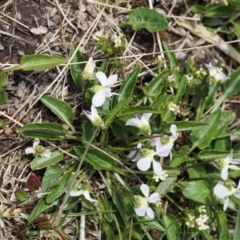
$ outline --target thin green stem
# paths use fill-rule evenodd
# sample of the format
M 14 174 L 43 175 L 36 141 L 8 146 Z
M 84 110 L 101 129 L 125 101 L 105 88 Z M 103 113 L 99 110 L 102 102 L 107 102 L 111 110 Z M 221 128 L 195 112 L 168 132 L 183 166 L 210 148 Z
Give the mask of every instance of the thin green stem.
M 61 205 L 59 209 L 59 210 L 55 216 L 53 223 L 53 226 L 58 226 L 60 222 L 62 214 L 63 214 L 64 208 L 65 205 L 69 197 L 71 189 L 72 189 L 76 180 L 78 176 L 78 174 L 75 174 L 71 181 L 70 181 L 68 185 L 67 192 L 64 197 Z M 76 170 L 76 172 L 80 172 L 78 171 L 80 170 L 84 160 L 87 154 L 91 144 L 93 141 L 95 137 L 97 132 L 98 132 L 98 128 L 97 127 L 93 134 L 89 142 L 89 143 L 86 148 L 82 158 L 81 159 Z

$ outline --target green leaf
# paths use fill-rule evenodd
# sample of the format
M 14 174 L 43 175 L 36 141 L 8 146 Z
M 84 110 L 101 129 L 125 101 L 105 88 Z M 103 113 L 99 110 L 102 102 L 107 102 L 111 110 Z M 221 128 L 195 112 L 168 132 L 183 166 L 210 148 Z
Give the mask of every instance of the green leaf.
M 169 214 L 163 214 L 163 222 L 165 226 L 165 231 L 168 240 L 174 240 L 178 239 L 179 233 L 180 235 L 179 229 L 179 222 L 177 218 L 173 215 Z
M 42 70 L 50 68 L 66 63 L 67 59 L 59 56 L 44 55 L 40 54 L 41 55 L 26 55 L 21 58 L 20 63 L 18 66 L 7 69 L 8 73 L 9 71 L 20 70 L 29 71 L 38 70 Z
M 71 63 L 70 69 L 71 75 L 77 87 L 81 89 L 82 87 L 82 73 L 84 69 L 86 64 L 84 63 L 80 63 L 85 61 L 83 57 L 79 51 L 77 50 L 77 51 L 72 60 Z M 70 56 L 68 57 L 72 58 L 74 52 L 76 51 L 77 47 L 77 45 L 76 44 L 72 44 L 70 50 Z M 75 64 L 76 63 L 78 64 Z
M 140 113 L 138 114 L 147 113 L 158 113 L 156 114 L 160 113 L 160 110 L 157 110 L 150 107 L 140 106 L 131 106 L 127 108 L 122 110 L 119 115 L 121 118 L 121 116 L 130 115 L 134 115 Z
M 65 136 L 65 131 L 61 125 L 54 123 L 33 123 L 35 124 L 31 124 L 21 127 L 18 131 L 19 133 L 23 133 L 26 136 L 32 138 L 37 138 L 43 140 L 49 139 L 52 140 L 62 140 Z
M 235 120 L 236 116 L 236 114 L 234 112 L 230 111 L 222 111 L 221 114 L 219 123 L 214 136 L 216 138 L 222 135 L 230 124 Z
M 0 89 L 0 107 L 2 107 L 5 103 L 7 99 L 7 93 L 2 89 Z
M 229 98 L 234 95 L 238 93 L 239 93 L 240 89 L 240 67 L 234 71 L 230 76 L 230 80 L 229 78 L 224 84 L 223 87 L 223 91 L 221 97 L 219 98 L 214 106 L 213 111 L 214 111 L 219 108 L 220 105 L 228 98 Z
M 213 184 L 210 184 L 202 180 L 200 180 L 196 182 L 188 182 L 188 184 L 186 188 L 184 188 L 183 193 L 183 195 L 189 199 L 193 200 L 200 203 L 208 205 L 217 205 L 218 203 L 214 195 L 213 194 Z
M 96 129 L 89 120 L 84 120 L 82 124 L 82 127 L 83 133 L 81 137 L 81 140 L 84 145 L 88 145 L 92 136 L 94 133 Z M 98 133 L 96 133 L 95 137 L 97 137 Z M 100 128 L 99 131 L 97 132 L 100 132 Z
M 49 158 L 41 156 L 41 155 L 36 156 L 31 163 L 31 166 L 32 170 L 36 170 L 44 168 L 56 163 L 62 160 L 63 159 L 63 155 L 62 152 L 55 150 L 53 151 L 51 151 L 51 156 Z
M 235 11 L 233 7 L 224 5 L 222 4 L 210 4 L 205 7 L 204 17 L 210 17 L 212 18 L 219 17 L 223 18 L 230 17 L 234 12 Z
M 204 127 L 200 129 L 194 130 L 192 132 L 190 136 L 190 140 L 191 140 L 193 144 L 192 149 L 198 147 L 201 149 L 208 147 L 214 137 L 216 131 L 220 121 L 221 111 L 220 109 L 212 113 L 206 117 L 200 122 L 203 122 L 209 124 L 209 126 Z
M 194 13 L 199 13 L 204 14 L 205 10 L 205 7 L 201 5 L 194 5 L 194 6 L 190 8 L 190 11 Z
M 18 200 L 22 202 L 29 200 L 28 199 L 28 193 L 23 189 L 17 189 L 15 192 L 15 196 L 17 199 Z
M 201 151 L 198 155 L 198 157 L 202 160 L 218 159 L 224 158 L 228 156 L 230 152 L 231 151 Z
M 181 70 L 180 65 L 177 60 L 175 55 L 172 51 L 172 48 L 165 42 L 163 42 L 163 46 L 165 51 L 167 51 L 167 54 L 166 52 L 170 65 L 171 71 L 174 77 L 175 81 L 175 87 L 178 88 L 180 83 L 183 76 L 183 74 Z
M 140 67 L 138 64 L 133 71 L 129 74 L 127 78 L 121 86 L 119 92 L 120 95 L 118 99 L 118 102 L 120 102 L 126 98 L 132 97 L 135 87 L 139 72 L 140 72 Z
M 54 114 L 58 116 L 59 120 L 60 119 L 68 125 L 73 131 L 75 130 L 71 123 L 70 123 L 69 119 L 72 118 L 73 114 L 72 108 L 64 101 L 58 99 L 50 96 L 44 96 L 41 98 L 41 102 L 51 110 Z
M 1 88 L 7 84 L 7 77 L 5 72 L 0 72 L 0 88 Z
M 47 203 L 51 203 L 55 200 L 59 198 L 67 189 L 68 183 L 72 180 L 70 180 L 73 176 L 74 175 L 70 172 L 67 172 L 67 173 L 63 175 L 59 181 L 50 189 L 50 193 L 47 196 L 46 201 Z
M 128 103 L 132 101 L 132 97 L 128 97 L 128 98 L 121 99 L 123 100 L 117 104 L 114 108 L 109 114 L 105 121 L 104 125 L 107 127 L 110 126 L 111 122 L 116 118 L 119 113 L 124 107 L 128 106 Z
M 114 171 L 120 174 L 125 174 L 122 169 L 115 167 L 115 163 L 112 158 L 111 158 L 103 153 L 98 151 L 98 150 L 93 149 L 89 149 L 89 150 L 84 160 L 93 166 L 94 169 L 98 171 L 103 170 L 110 171 Z M 85 151 L 85 148 L 81 147 L 73 147 L 74 150 L 79 157 L 82 158 Z M 116 157 L 115 155 L 114 157 Z
M 228 230 L 228 224 L 226 216 L 226 213 L 223 211 L 222 211 L 218 210 L 220 211 L 215 211 L 215 217 L 217 221 L 217 235 L 218 235 L 217 239 L 221 240 L 230 239 L 230 236 Z M 239 240 L 239 235 L 238 238 Z
M 239 0 L 228 0 L 228 4 L 234 7 L 236 11 L 239 11 L 240 9 L 240 4 Z
M 170 76 L 171 71 L 167 69 L 166 69 L 162 71 L 162 72 L 152 79 L 148 85 L 142 89 L 145 95 L 149 97 L 155 97 L 161 94 L 161 92 L 165 84 L 164 80 L 169 74 Z
M 169 123 L 163 126 L 165 127 L 163 128 L 164 132 L 167 131 L 165 132 L 170 132 L 170 128 L 172 124 L 175 124 L 177 127 L 178 132 L 185 131 L 189 131 L 197 129 L 200 129 L 207 126 L 211 126 L 207 123 L 192 121 L 181 121 L 177 122 Z
M 50 165 L 46 170 L 46 171 L 42 180 L 42 192 L 46 192 L 49 187 L 53 184 L 54 184 L 53 179 L 58 179 L 58 178 L 63 170 L 62 168 L 56 165 Z
M 240 22 L 233 22 L 233 25 L 235 30 L 235 34 L 236 34 L 238 39 L 240 39 Z M 240 2 L 239 3 L 240 5 Z
M 156 190 L 156 192 L 160 194 L 161 195 L 163 195 L 170 191 L 171 191 L 171 189 L 175 186 L 176 178 L 177 177 L 168 177 L 165 181 L 161 181 L 161 182 L 158 186 Z
M 57 201 L 53 202 L 54 203 L 48 204 L 46 201 L 46 196 L 43 196 L 38 202 L 37 204 L 31 212 L 30 216 L 29 216 L 28 220 L 30 223 L 34 221 L 37 217 L 47 209 L 51 208 L 52 207 L 57 204 Z
M 240 235 L 240 207 L 238 211 L 237 220 L 235 226 L 234 235 L 233 240 L 238 240 Z
M 133 29 L 133 30 L 137 31 L 143 28 L 145 28 L 150 32 L 152 33 L 164 30 L 168 27 L 168 22 L 166 18 L 163 14 L 159 13 L 155 10 L 147 8 L 139 7 L 130 12 L 128 20 L 124 23 L 119 26 L 122 26 L 131 25 Z

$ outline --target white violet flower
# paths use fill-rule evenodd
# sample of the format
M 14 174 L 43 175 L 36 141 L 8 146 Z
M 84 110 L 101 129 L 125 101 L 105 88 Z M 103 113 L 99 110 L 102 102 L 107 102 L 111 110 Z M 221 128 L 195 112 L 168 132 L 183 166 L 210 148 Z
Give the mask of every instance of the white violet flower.
M 105 101 L 106 98 L 110 98 L 113 95 L 119 95 L 119 94 L 111 92 L 111 87 L 113 87 L 113 85 L 117 83 L 118 79 L 118 75 L 116 74 L 112 75 L 107 78 L 104 72 L 97 72 L 96 74 L 96 78 L 98 79 L 101 84 L 102 85 L 97 85 L 92 88 L 93 92 L 95 92 L 95 95 L 93 96 L 92 103 L 95 107 L 99 107 L 103 105 Z
M 150 116 L 151 118 L 152 113 L 144 113 L 142 116 L 138 114 L 134 115 L 136 116 L 136 118 L 132 118 L 127 121 L 126 124 L 127 125 L 133 126 L 138 128 L 145 134 L 151 135 L 151 128 L 149 122 Z
M 86 199 L 91 202 L 93 202 L 93 203 L 97 201 L 96 199 L 91 198 L 90 194 L 89 187 L 88 185 L 83 185 L 80 190 L 71 190 L 70 192 L 70 196 L 74 197 L 77 196 L 83 195 L 85 198 Z
M 32 154 L 36 156 L 37 155 L 41 155 L 43 157 L 50 158 L 51 154 L 51 153 L 50 149 L 46 149 L 42 146 L 38 144 L 40 144 L 40 140 L 39 139 L 35 139 L 33 143 L 33 147 L 29 147 L 25 149 L 25 153 L 28 154 Z
M 215 186 L 213 190 L 215 195 L 219 198 L 224 200 L 224 204 L 223 208 L 224 212 L 227 208 L 229 204 L 229 196 L 234 195 L 238 198 L 240 198 L 240 180 L 237 187 L 238 188 L 231 187 L 233 186 L 227 187 L 222 184 L 222 182 L 217 182 L 219 183 Z
M 240 164 L 240 159 L 233 159 L 233 150 L 231 150 L 230 154 L 225 158 L 218 160 L 220 162 L 218 163 L 222 169 L 221 174 L 221 176 L 223 180 L 227 180 L 228 176 L 228 170 L 231 169 L 239 170 L 240 168 L 234 165 L 229 165 L 232 164 Z
M 166 156 L 170 155 L 170 159 L 172 159 L 172 155 L 171 150 L 173 147 L 175 142 L 179 135 L 177 131 L 177 128 L 175 124 L 172 124 L 170 128 L 170 130 L 172 134 L 169 138 L 168 142 L 166 144 L 162 145 L 161 140 L 160 138 L 154 138 L 150 140 L 151 147 L 156 145 L 156 150 L 159 156 L 164 157 L 168 157 Z
M 130 152 L 131 153 L 127 156 L 130 158 L 135 157 L 131 160 L 134 162 L 137 162 L 137 166 L 140 171 L 147 171 L 151 166 L 151 162 L 153 165 L 153 170 L 156 174 L 161 172 L 162 170 L 161 164 L 154 159 L 154 156 L 158 153 L 153 150 L 144 148 L 142 149 L 140 149 L 139 152 L 134 151 Z M 138 144 L 137 147 L 137 148 L 141 148 L 142 144 Z
M 205 64 L 205 65 L 208 69 L 209 73 L 210 76 L 214 78 L 215 81 L 220 81 L 222 83 L 226 82 L 228 78 L 222 71 L 222 68 L 215 67 L 214 68 L 210 62 L 209 64 Z
M 91 107 L 91 111 L 92 112 L 83 110 L 83 114 L 90 120 L 95 127 L 99 127 L 99 126 L 103 128 L 104 128 L 104 124 L 102 119 L 99 115 L 96 108 L 92 105 Z
M 153 210 L 149 207 L 149 203 L 157 203 L 155 202 L 159 201 L 160 197 L 159 193 L 154 193 L 149 196 L 149 191 L 150 193 L 149 186 L 145 184 L 142 184 L 140 187 L 141 191 L 144 196 L 145 197 L 138 196 L 134 196 L 134 201 L 135 205 L 134 209 L 137 215 L 140 216 L 144 216 L 147 214 L 148 217 L 152 219 L 154 218 L 154 214 Z
M 95 60 L 94 62 L 92 57 L 91 56 L 85 66 L 84 71 L 83 69 L 82 76 L 84 80 L 85 80 L 93 78 L 93 75 L 96 64 L 95 66 Z

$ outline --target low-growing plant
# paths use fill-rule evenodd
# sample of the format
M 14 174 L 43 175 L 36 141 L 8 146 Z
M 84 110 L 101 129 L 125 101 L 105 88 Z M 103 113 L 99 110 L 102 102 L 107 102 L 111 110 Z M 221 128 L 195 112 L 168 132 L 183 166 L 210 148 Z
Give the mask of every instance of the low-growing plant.
M 223 69 L 210 63 L 206 63 L 204 68 L 198 68 L 189 58 L 186 70 L 181 67 L 168 44 L 164 41 L 163 46 L 167 54 L 166 68 L 161 65 L 160 69 L 146 85 L 140 85 L 137 81 L 142 68 L 137 65 L 123 80 L 118 73 L 111 75 L 107 59 L 98 69 L 91 57 L 86 65 L 82 56 L 73 44 L 70 51 L 71 65 L 70 69 L 73 80 L 82 92 L 82 112 L 78 126 L 80 134 L 76 134 L 75 127 L 72 121 L 73 109 L 64 101 L 51 96 L 43 96 L 40 101 L 60 119 L 58 123 L 45 122 L 28 124 L 17 131 L 34 140 L 33 147 L 26 148 L 25 153 L 35 155 L 30 167 L 33 171 L 45 169 L 42 181 L 33 173 L 27 181 L 28 188 L 32 195 L 37 195 L 36 205 L 32 207 L 30 214 L 25 216 L 30 223 L 34 222 L 40 229 L 53 232 L 64 239 L 72 239 L 61 226 L 68 216 L 78 217 L 85 214 L 93 215 L 95 221 L 100 223 L 107 239 L 194 239 L 231 239 L 227 221 L 231 218 L 237 221 L 233 236 L 234 240 L 238 239 L 240 214 L 236 214 L 240 201 L 240 158 L 239 144 L 234 145 L 231 141 L 231 135 L 239 135 L 239 127 L 234 130 L 228 128 L 237 118 L 233 111 L 221 109 L 222 103 L 240 91 L 240 67 L 227 76 L 223 73 Z M 24 202 L 29 203 L 28 192 L 22 189 L 16 189 L 16 197 L 20 201 L 19 208 Z M 72 146 L 64 151 L 57 146 L 63 140 L 71 140 Z M 109 38 L 104 39 L 97 46 L 103 50 L 109 44 Z M 50 145 L 46 147 L 40 145 L 40 140 L 49 143 L 56 143 L 54 147 Z M 86 212 L 78 212 L 75 207 L 79 204 L 83 205 Z M 118 51 L 112 45 L 112 51 Z M 121 36 L 119 42 L 125 41 Z M 131 23 L 131 17 L 127 24 Z

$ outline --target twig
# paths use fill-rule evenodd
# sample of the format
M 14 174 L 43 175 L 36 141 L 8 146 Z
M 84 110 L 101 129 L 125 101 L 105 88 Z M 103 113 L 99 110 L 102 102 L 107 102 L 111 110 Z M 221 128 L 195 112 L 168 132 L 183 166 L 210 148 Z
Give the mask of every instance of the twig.
M 84 214 L 81 216 L 80 227 L 80 235 L 79 240 L 85 240 L 85 224 L 86 216 Z M 86 211 L 85 210 L 83 205 L 82 204 L 81 211 L 82 212 Z
M 29 44 L 33 46 L 37 45 L 33 43 L 28 41 L 28 40 L 25 39 L 17 36 L 10 33 L 6 32 L 0 30 L 0 34 L 2 34 L 16 39 L 20 40 Z

